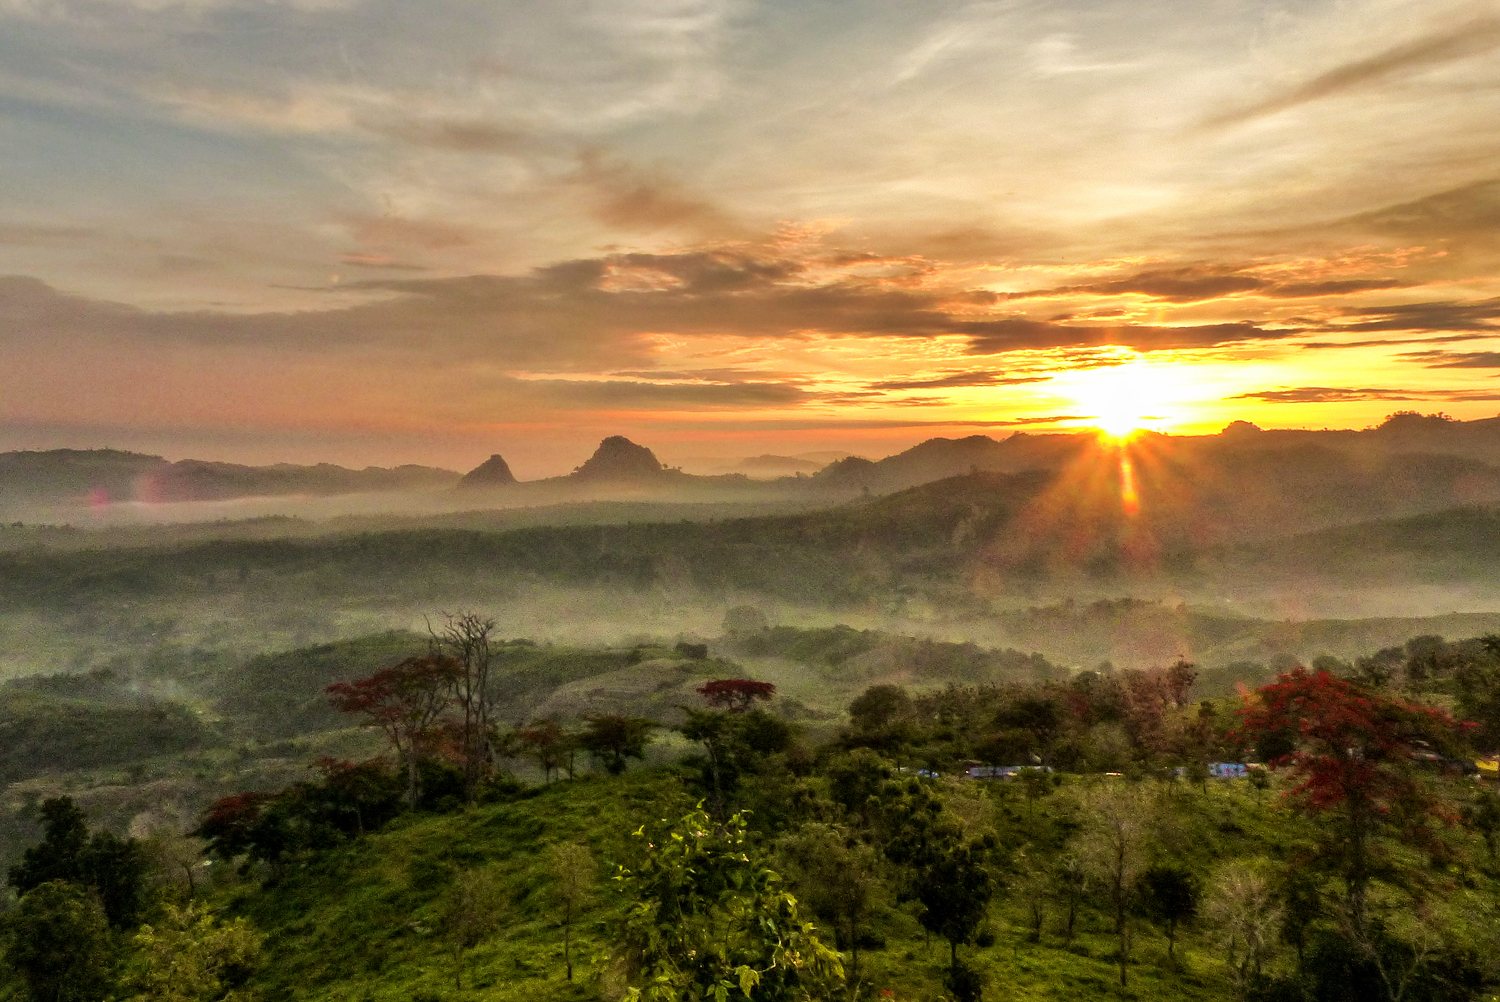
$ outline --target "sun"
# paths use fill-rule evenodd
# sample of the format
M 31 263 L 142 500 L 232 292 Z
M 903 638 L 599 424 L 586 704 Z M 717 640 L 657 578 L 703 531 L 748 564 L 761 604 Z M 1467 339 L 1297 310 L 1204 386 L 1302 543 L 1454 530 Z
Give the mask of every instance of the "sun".
M 1074 403 L 1078 413 L 1108 438 L 1122 442 L 1143 430 L 1151 429 L 1167 420 L 1165 405 L 1180 397 L 1183 389 L 1165 367 L 1142 362 L 1131 362 L 1125 364 L 1078 371 L 1066 376 L 1066 385 L 1059 387 Z

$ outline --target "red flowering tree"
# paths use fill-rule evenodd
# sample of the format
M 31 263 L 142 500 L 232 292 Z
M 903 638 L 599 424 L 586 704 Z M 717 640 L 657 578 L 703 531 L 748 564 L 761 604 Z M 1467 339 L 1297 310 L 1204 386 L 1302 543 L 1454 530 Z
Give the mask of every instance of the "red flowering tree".
M 334 683 L 325 690 L 336 710 L 365 717 L 367 724 L 382 727 L 405 768 L 407 779 L 406 800 L 415 807 L 419 796 L 418 761 L 438 739 L 442 719 L 449 706 L 451 689 L 464 670 L 462 662 L 451 656 L 431 654 L 404 660 L 367 678 L 348 683 Z
M 1245 745 L 1275 737 L 1295 736 L 1291 750 L 1268 761 L 1270 768 L 1287 768 L 1297 784 L 1287 795 L 1293 804 L 1310 815 L 1331 814 L 1338 816 L 1322 856 L 1343 876 L 1348 922 L 1357 936 L 1364 933 L 1367 888 L 1387 859 L 1380 842 L 1389 839 L 1426 848 L 1437 847 L 1435 824 L 1452 820 L 1416 765 L 1420 760 L 1436 758 L 1431 749 L 1452 746 L 1460 727 L 1445 713 L 1431 707 L 1389 697 L 1323 671 L 1311 673 L 1300 667 L 1247 698 L 1234 736 Z
M 756 701 L 768 701 L 775 696 L 775 684 L 745 679 L 724 679 L 710 681 L 700 686 L 695 690 L 711 706 L 737 713 L 747 712 Z
M 206 851 L 227 862 L 250 851 L 254 838 L 254 829 L 267 805 L 276 798 L 277 793 L 254 791 L 223 797 L 209 806 L 200 824 L 191 834 L 207 841 Z

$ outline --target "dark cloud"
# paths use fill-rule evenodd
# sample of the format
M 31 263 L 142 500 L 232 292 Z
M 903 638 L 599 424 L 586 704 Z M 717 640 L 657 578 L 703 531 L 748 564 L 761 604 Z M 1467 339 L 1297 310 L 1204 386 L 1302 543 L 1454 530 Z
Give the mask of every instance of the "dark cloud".
M 1417 338 L 1398 338 L 1332 342 L 1326 341 L 1310 341 L 1301 343 L 1297 347 L 1310 350 L 1358 348 L 1414 344 L 1450 343 L 1486 339 L 1492 335 L 1475 333 Z
M 1385 279 L 1367 279 L 1312 282 L 1278 282 L 1259 277 L 1231 268 L 1200 266 L 1187 266 L 1182 268 L 1149 270 L 1123 278 L 1098 280 L 1074 285 L 1004 294 L 1004 299 L 1021 299 L 1082 294 L 1105 296 L 1138 295 L 1173 302 L 1197 302 L 1244 294 L 1253 294 L 1277 298 L 1310 298 L 1405 287 L 1408 283 Z
M 884 381 L 869 384 L 872 389 L 899 390 L 930 388 L 983 387 L 1013 385 L 1048 381 L 1051 376 L 1007 376 L 1001 372 L 993 370 L 974 370 L 951 373 L 947 375 L 925 379 Z
M 1453 390 L 1410 390 L 1379 388 L 1296 387 L 1239 394 L 1229 399 L 1253 399 L 1277 403 L 1309 403 L 1342 402 L 1362 400 L 1416 401 L 1479 402 L 1500 400 L 1500 392 Z
M 424 266 L 405 262 L 381 255 L 355 254 L 351 253 L 340 256 L 339 263 L 359 268 L 377 270 L 418 271 L 429 270 Z
M 1424 363 L 1429 368 L 1500 368 L 1500 352 L 1490 351 L 1466 352 L 1452 352 L 1440 350 L 1423 351 L 1402 353 L 1401 357 Z
M 1479 331 L 1500 333 L 1500 326 L 1493 322 L 1500 318 L 1500 298 L 1467 303 L 1445 301 L 1370 307 L 1351 307 L 1339 311 L 1340 317 L 1357 318 L 1347 322 L 1330 323 L 1324 329 L 1353 332 L 1396 331 Z
M 1423 399 L 1423 395 L 1395 389 L 1375 388 L 1341 388 L 1312 386 L 1250 392 L 1235 395 L 1229 399 L 1254 399 L 1268 402 L 1285 403 L 1306 403 L 1339 402 L 1361 400 L 1410 400 Z
M 1303 333 L 1302 327 L 1268 328 L 1250 322 L 1186 325 L 1173 327 L 1126 324 L 1106 326 L 1074 326 L 1052 322 L 1014 318 L 1005 320 L 967 323 L 965 332 L 971 335 L 969 353 L 974 354 L 997 354 L 1011 351 L 1053 348 L 1113 346 L 1129 347 L 1141 352 L 1214 347 L 1245 342 L 1283 339 Z
M 1253 118 L 1272 114 L 1342 92 L 1381 82 L 1401 75 L 1488 52 L 1500 45 L 1500 18 L 1482 17 L 1442 32 L 1433 33 L 1362 59 L 1349 62 L 1321 74 L 1297 87 L 1248 106 L 1210 118 L 1202 124 L 1211 128 L 1238 124 Z
M 614 377 L 648 380 L 653 382 L 682 380 L 721 383 L 773 380 L 780 382 L 801 383 L 810 381 L 797 372 L 753 369 L 721 368 L 678 370 L 679 371 L 650 369 L 642 370 L 625 370 L 611 373 Z
M 700 424 L 675 420 L 671 422 L 672 428 L 717 431 L 729 430 L 766 431 L 889 429 L 994 428 L 1015 428 L 1076 423 L 1095 420 L 1087 415 L 1062 414 L 1002 420 L 933 420 L 872 418 L 824 419 L 818 418 L 756 419 L 741 421 L 718 421 Z
M 1349 280 L 1333 280 L 1318 282 L 1298 282 L 1269 285 L 1260 290 L 1259 294 L 1275 298 L 1307 298 L 1355 294 L 1355 293 L 1396 289 L 1411 287 L 1412 283 L 1389 279 L 1353 279 Z
M 331 352 L 400 351 L 433 365 L 472 359 L 503 368 L 550 372 L 649 371 L 653 333 L 787 339 L 805 336 L 968 337 L 970 354 L 991 355 L 1023 350 L 1086 350 L 1119 345 L 1143 351 L 1202 347 L 1286 338 L 1301 333 L 1300 327 L 1266 327 L 1251 322 L 1166 326 L 1062 322 L 1021 317 L 976 318 L 970 305 L 946 292 L 874 279 L 845 278 L 814 285 L 801 261 L 733 249 L 662 254 L 623 254 L 564 262 L 521 276 L 482 275 L 452 278 L 388 278 L 346 283 L 341 289 L 369 294 L 373 301 L 328 310 L 253 314 L 194 311 L 158 313 L 66 295 L 28 278 L 0 280 L 0 338 L 89 336 L 148 342 L 173 341 L 285 351 Z

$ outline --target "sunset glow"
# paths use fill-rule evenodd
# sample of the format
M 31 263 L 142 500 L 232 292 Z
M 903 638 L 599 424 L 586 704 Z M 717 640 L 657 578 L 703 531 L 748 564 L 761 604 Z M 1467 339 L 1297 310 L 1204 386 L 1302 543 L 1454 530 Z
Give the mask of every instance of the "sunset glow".
M 1496 178 L 1500 19 L 1486 3 L 1314 2 L 1269 15 L 1263 5 L 1085 3 L 780 6 L 707 0 L 433 5 L 422 18 L 394 17 L 382 0 L 252 5 L 223 0 L 194 4 L 59 2 L 0 4 L 0 135 L 0 331 L 0 449 L 105 445 L 222 459 L 471 465 L 501 450 L 525 477 L 567 472 L 603 435 L 627 434 L 674 462 L 830 450 L 882 455 L 934 436 L 1076 430 L 1212 433 L 1238 418 L 1266 427 L 1368 427 L 1399 408 L 1478 418 L 1500 412 L 1500 182 Z

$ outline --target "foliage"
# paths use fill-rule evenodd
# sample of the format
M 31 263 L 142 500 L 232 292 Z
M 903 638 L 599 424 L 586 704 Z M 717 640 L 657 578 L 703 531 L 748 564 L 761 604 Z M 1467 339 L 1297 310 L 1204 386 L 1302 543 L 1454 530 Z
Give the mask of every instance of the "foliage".
M 33 887 L 22 896 L 16 909 L 5 918 L 5 960 L 27 987 L 33 1002 L 96 1002 L 108 996 L 112 983 L 110 935 L 106 915 L 94 895 L 83 886 L 63 880 L 51 880 Z
M 849 981 L 857 986 L 859 982 L 859 951 L 861 939 L 865 936 L 880 894 L 881 880 L 878 855 L 873 847 L 859 840 L 848 830 L 834 825 L 812 822 L 785 836 L 778 843 L 779 853 L 803 903 L 834 930 L 839 947 L 850 954 Z
M 148 864 L 140 845 L 133 839 L 122 839 L 107 831 L 90 833 L 83 813 L 68 796 L 46 800 L 40 808 L 45 827 L 43 840 L 26 850 L 20 863 L 10 868 L 7 880 L 22 895 L 48 882 L 62 880 L 87 888 L 96 895 L 111 925 L 119 930 L 136 925 L 143 908 Z
M 1140 899 L 1145 910 L 1152 919 L 1164 926 L 1168 940 L 1169 957 L 1174 963 L 1177 927 L 1181 923 L 1196 917 L 1202 893 L 1201 884 L 1191 871 L 1179 865 L 1157 863 L 1147 868 L 1139 878 Z
M 163 921 L 142 926 L 132 940 L 136 953 L 135 969 L 128 980 L 128 1002 L 246 1002 L 251 996 L 241 989 L 259 961 L 263 940 L 242 916 L 223 923 L 203 903 L 191 902 L 181 907 L 169 903 L 164 906 Z
M 1299 746 L 1268 763 L 1272 767 L 1288 767 L 1297 784 L 1290 792 L 1290 801 L 1309 814 L 1336 812 L 1341 823 L 1326 836 L 1321 858 L 1344 878 L 1348 919 L 1357 934 L 1365 928 L 1367 888 L 1390 858 L 1378 841 L 1382 836 L 1431 850 L 1438 845 L 1433 823 L 1451 820 L 1445 807 L 1432 792 L 1430 781 L 1413 767 L 1421 755 L 1433 757 L 1428 742 L 1451 747 L 1457 726 L 1447 714 L 1434 708 L 1386 696 L 1324 672 L 1310 673 L 1301 667 L 1260 690 L 1239 712 L 1241 740 L 1254 741 L 1266 734 L 1297 730 Z
M 461 990 L 465 954 L 481 943 L 495 931 L 502 921 L 505 904 L 498 880 L 491 869 L 469 869 L 457 875 L 443 900 L 441 916 L 443 934 L 453 961 L 454 987 Z
M 214 745 L 214 736 L 188 708 L 172 703 L 136 697 L 107 703 L 17 693 L 0 695 L 0 731 L 6 738 L 0 745 L 0 782 L 7 783 L 45 773 L 94 768 L 165 754 L 190 751 Z
M 579 745 L 604 766 L 609 775 L 617 775 L 625 771 L 627 758 L 643 759 L 646 747 L 656 726 L 652 721 L 616 713 L 588 715 L 585 729 L 578 739 Z
M 1260 978 L 1268 961 L 1276 951 L 1276 933 L 1284 912 L 1273 896 L 1269 882 L 1259 873 L 1237 860 L 1225 865 L 1217 872 L 1206 898 L 1205 913 L 1214 930 L 1239 995 L 1243 997 L 1250 985 Z
M 563 910 L 562 923 L 564 931 L 564 962 L 568 982 L 573 981 L 572 934 L 575 915 L 588 902 L 596 873 L 596 867 L 593 855 L 586 846 L 575 842 L 555 844 L 549 848 L 548 856 L 549 868 L 555 881 L 555 894 Z
M 718 825 L 699 806 L 674 824 L 664 820 L 649 833 L 644 826 L 636 832 L 641 852 L 632 866 L 621 868 L 617 878 L 628 905 L 622 940 L 633 984 L 629 997 L 654 1002 L 696 1002 L 754 998 L 773 1002 L 824 997 L 824 992 L 843 978 L 842 963 L 835 952 L 823 944 L 812 924 L 801 917 L 796 899 L 782 888 L 780 877 L 753 855 L 747 840 L 745 818 L 737 813 Z
M 436 749 L 441 735 L 439 725 L 448 706 L 449 691 L 465 672 L 464 662 L 443 653 L 410 658 L 351 683 L 335 683 L 327 687 L 328 698 L 340 712 L 362 715 L 369 724 L 382 728 L 405 769 L 407 780 L 406 797 L 409 805 L 415 806 L 420 796 L 418 763 L 420 758 Z
M 709 706 L 737 713 L 747 712 L 756 701 L 768 701 L 774 697 L 777 688 L 772 684 L 748 679 L 720 679 L 707 682 L 697 687 L 696 691 Z

